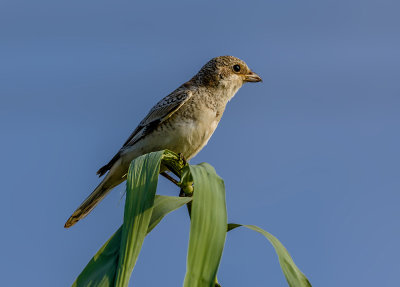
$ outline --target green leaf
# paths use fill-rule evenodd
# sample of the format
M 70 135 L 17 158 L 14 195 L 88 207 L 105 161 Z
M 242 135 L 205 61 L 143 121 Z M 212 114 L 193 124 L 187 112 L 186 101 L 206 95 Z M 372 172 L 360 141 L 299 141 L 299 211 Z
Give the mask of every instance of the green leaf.
M 87 265 L 78 277 L 72 286 L 77 287 L 83 286 L 88 287 L 96 286 L 104 287 L 113 286 L 119 257 L 120 243 L 121 241 L 122 225 L 114 234 L 101 248 Z M 154 207 L 147 233 L 148 233 L 161 221 L 164 216 L 173 211 L 190 202 L 193 198 L 155 195 Z
M 213 167 L 206 163 L 189 167 L 194 183 L 194 189 L 191 213 L 191 223 L 187 261 L 187 269 L 184 284 L 185 287 L 207 287 L 214 286 L 217 272 L 225 242 L 226 234 L 227 218 L 225 196 L 225 189 L 223 181 L 216 173 Z M 186 179 L 191 180 L 191 176 L 187 176 Z M 188 184 L 183 181 L 183 185 Z
M 127 196 L 125 206 L 124 223 L 118 230 L 102 247 L 92 259 L 74 282 L 73 287 L 98 287 L 109 287 L 113 286 L 124 287 L 128 285 L 131 274 L 138 257 L 144 238 L 162 219 L 166 214 L 186 204 L 192 204 L 192 214 L 186 274 L 184 282 L 184 287 L 209 287 L 218 286 L 216 276 L 225 241 L 227 229 L 227 220 L 224 183 L 211 166 L 205 163 L 195 166 L 189 166 L 177 155 L 169 151 L 161 151 L 144 155 L 136 159 L 131 163 L 127 179 Z M 263 234 L 272 244 L 277 252 L 282 269 L 290 286 L 310 287 L 311 285 L 294 263 L 288 252 L 276 238 L 267 232 L 255 226 L 249 225 L 244 226 Z M 180 186 L 188 196 L 193 194 L 193 199 L 189 197 L 179 197 L 159 196 L 155 195 L 161 165 L 163 170 L 168 169 L 181 178 Z M 243 225 L 236 224 L 228 224 L 228 231 Z
M 124 222 L 122 228 L 121 242 L 119 256 L 119 260 L 115 282 L 115 287 L 121 287 L 128 286 L 130 276 L 136 262 L 150 222 L 160 169 L 161 160 L 163 155 L 163 151 L 146 154 L 135 159 L 130 166 L 127 178 L 127 188 L 124 215 Z
M 241 226 L 247 227 L 247 228 L 258 232 L 267 238 L 274 248 L 278 256 L 281 268 L 283 272 L 290 287 L 311 287 L 310 283 L 306 277 L 299 269 L 295 264 L 288 251 L 276 237 L 264 230 L 256 226 L 252 225 L 243 225 L 231 223 L 232 224 L 228 224 L 228 231 L 229 231 Z
M 148 227 L 147 233 L 150 233 L 163 218 L 166 215 L 171 212 L 192 201 L 192 198 L 188 197 L 165 196 L 160 195 L 156 195 L 153 212 L 152 215 L 149 226 Z
M 102 286 L 100 287 L 117 286 L 127 286 L 130 275 L 136 261 L 145 235 L 151 231 L 162 219 L 168 213 L 190 202 L 192 198 L 187 198 L 167 196 L 156 196 L 154 201 L 154 196 L 157 185 L 161 159 L 175 173 L 179 175 L 183 167 L 183 163 L 179 156 L 167 150 L 144 155 L 136 159 L 131 163 L 127 180 L 127 197 L 125 207 L 124 223 L 102 247 L 91 260 L 84 269 L 73 284 L 73 287 Z M 115 280 L 119 277 L 118 284 Z M 115 276 L 119 272 L 118 277 Z
M 101 248 L 89 262 L 84 269 L 77 278 L 71 287 L 106 287 L 113 286 L 117 267 L 118 265 L 119 251 L 121 238 L 121 234 L 122 226 L 114 234 Z

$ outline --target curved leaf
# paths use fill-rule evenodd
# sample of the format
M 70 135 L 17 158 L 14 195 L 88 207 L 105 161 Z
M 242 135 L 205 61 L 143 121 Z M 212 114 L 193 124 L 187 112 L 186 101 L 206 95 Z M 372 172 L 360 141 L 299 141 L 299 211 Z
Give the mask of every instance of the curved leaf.
M 298 268 L 295 264 L 288 251 L 276 237 L 264 230 L 256 226 L 252 225 L 243 225 L 231 223 L 232 224 L 228 224 L 228 231 L 232 230 L 238 227 L 243 226 L 247 228 L 258 232 L 267 238 L 274 248 L 278 256 L 281 268 L 283 272 L 290 287 L 311 287 L 310 283 L 306 277 Z
M 153 212 L 151 218 L 150 223 L 148 227 L 147 233 L 150 233 L 163 218 L 164 217 L 169 213 L 192 201 L 192 198 L 188 197 L 165 196 L 161 195 L 156 195 L 156 199 L 155 197 Z
M 100 249 L 93 257 L 89 262 L 84 269 L 77 278 L 71 287 L 106 287 L 113 286 L 117 267 L 118 265 L 119 251 L 121 238 L 121 234 L 122 226 L 114 234 Z
M 127 178 L 127 188 L 124 215 L 124 222 L 122 226 L 121 245 L 120 244 L 119 260 L 115 282 L 115 286 L 121 287 L 128 286 L 131 273 L 136 262 L 149 225 L 153 207 L 154 199 L 157 187 L 161 161 L 163 155 L 163 151 L 159 151 L 143 155 L 133 160 L 130 166 Z
M 114 234 L 101 248 L 87 265 L 78 277 L 72 286 L 72 287 L 89 286 L 96 286 L 104 287 L 113 286 L 117 265 L 118 267 L 119 252 L 121 239 L 122 225 Z M 191 198 L 183 197 L 166 196 L 156 195 L 153 211 L 147 233 L 148 233 L 161 221 L 164 216 L 186 204 L 192 200 Z
M 207 287 L 214 286 L 219 263 L 221 258 L 226 236 L 227 218 L 225 196 L 225 190 L 223 181 L 216 173 L 213 167 L 206 163 L 189 167 L 194 183 L 194 188 L 191 215 L 191 223 L 187 261 L 187 269 L 184 284 L 185 287 Z M 187 180 L 192 179 L 188 175 Z M 185 185 L 185 181 L 181 184 Z

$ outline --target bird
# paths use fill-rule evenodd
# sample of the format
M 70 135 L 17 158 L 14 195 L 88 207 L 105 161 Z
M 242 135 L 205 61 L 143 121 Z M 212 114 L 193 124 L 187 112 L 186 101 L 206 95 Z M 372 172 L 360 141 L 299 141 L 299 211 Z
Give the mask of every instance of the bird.
M 250 69 L 244 61 L 232 56 L 219 56 L 208 61 L 195 76 L 162 99 L 154 106 L 131 134 L 121 148 L 109 162 L 97 171 L 99 177 L 105 176 L 101 182 L 73 213 L 63 227 L 69 228 L 88 215 L 97 204 L 116 186 L 125 181 L 131 161 L 140 156 L 152 152 L 167 149 L 180 154 L 187 160 L 193 158 L 208 142 L 218 125 L 227 105 L 244 83 L 251 82 L 262 82 L 261 77 Z

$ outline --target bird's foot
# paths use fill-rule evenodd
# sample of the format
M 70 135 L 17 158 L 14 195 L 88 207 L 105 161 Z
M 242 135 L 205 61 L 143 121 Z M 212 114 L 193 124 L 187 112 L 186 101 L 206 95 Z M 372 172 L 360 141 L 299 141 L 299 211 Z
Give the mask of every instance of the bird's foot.
M 184 166 L 188 165 L 187 164 L 187 162 L 183 154 L 181 153 L 178 154 L 180 160 L 181 160 Z

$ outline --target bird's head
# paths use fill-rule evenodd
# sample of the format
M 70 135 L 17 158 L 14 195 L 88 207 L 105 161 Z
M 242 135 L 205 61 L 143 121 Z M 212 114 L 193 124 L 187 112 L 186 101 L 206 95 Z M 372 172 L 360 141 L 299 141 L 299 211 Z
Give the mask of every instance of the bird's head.
M 240 88 L 243 83 L 250 82 L 258 82 L 262 81 L 261 77 L 256 74 L 257 73 L 252 72 L 245 62 L 235 57 L 231 56 L 222 56 L 211 59 L 208 63 L 205 64 L 194 78 L 198 82 L 204 85 L 212 87 L 223 87 L 227 88 L 234 87 Z

